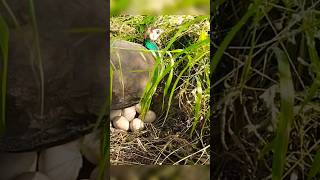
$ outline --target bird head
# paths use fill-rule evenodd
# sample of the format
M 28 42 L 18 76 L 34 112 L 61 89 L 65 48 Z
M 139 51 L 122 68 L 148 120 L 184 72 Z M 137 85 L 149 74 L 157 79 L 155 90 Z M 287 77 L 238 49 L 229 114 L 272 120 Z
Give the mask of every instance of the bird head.
M 149 27 L 146 31 L 144 35 L 144 39 L 147 39 L 148 38 L 153 41 L 156 41 L 163 32 L 164 31 L 160 29 L 156 29 L 152 27 Z

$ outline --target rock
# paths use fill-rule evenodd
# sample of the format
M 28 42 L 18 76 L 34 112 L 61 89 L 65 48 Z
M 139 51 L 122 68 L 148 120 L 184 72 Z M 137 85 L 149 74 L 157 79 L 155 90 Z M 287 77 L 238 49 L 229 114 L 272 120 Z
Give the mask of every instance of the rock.
M 78 140 L 63 145 L 57 146 L 44 150 L 40 152 L 39 163 L 39 171 L 47 175 L 50 179 L 55 180 L 76 180 L 78 176 L 83 163 L 82 158 L 82 156 L 80 152 L 80 141 Z

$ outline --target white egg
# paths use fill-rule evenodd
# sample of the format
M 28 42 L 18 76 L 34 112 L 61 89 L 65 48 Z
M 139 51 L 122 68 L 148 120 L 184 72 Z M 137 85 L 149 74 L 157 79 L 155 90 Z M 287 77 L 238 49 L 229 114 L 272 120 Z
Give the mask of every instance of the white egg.
M 118 116 L 113 119 L 113 124 L 116 129 L 124 130 L 125 131 L 129 130 L 129 122 L 127 118 L 123 116 Z
M 136 112 L 140 114 L 141 112 L 141 104 L 139 102 L 135 107 Z
M 129 121 L 133 120 L 135 118 L 136 112 L 135 106 L 131 106 L 133 107 L 129 107 L 122 110 L 122 116 L 126 117 Z
M 84 136 L 81 146 L 81 151 L 85 158 L 93 164 L 97 165 L 99 162 L 101 158 L 100 153 L 101 144 L 100 142 L 101 136 L 101 132 L 98 130 L 96 130 L 92 132 L 91 133 Z
M 111 110 L 110 113 L 110 120 L 112 120 L 117 116 L 121 116 L 122 110 Z
M 133 119 L 130 123 L 130 127 L 131 131 L 136 131 L 140 130 L 144 128 L 144 123 L 141 119 L 137 118 Z
M 82 155 L 80 151 L 80 147 L 81 143 L 79 138 L 78 140 L 61 145 L 56 146 L 40 151 L 40 154 L 38 162 L 38 170 L 43 173 L 47 175 L 49 179 L 56 180 L 76 180 L 82 167 L 83 163 Z
M 150 110 L 145 114 L 145 117 L 144 122 L 147 123 L 151 123 L 155 121 L 156 120 L 156 116 L 155 112 L 154 112 Z

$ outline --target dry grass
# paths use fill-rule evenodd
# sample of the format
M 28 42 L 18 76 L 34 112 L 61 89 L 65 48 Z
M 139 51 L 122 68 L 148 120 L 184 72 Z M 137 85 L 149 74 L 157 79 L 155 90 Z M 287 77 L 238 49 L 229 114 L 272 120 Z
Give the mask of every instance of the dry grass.
M 162 127 L 163 118 L 158 119 L 157 121 L 151 124 L 146 124 L 146 128 L 142 131 L 133 133 L 131 132 L 124 132 L 120 130 L 114 129 L 111 130 L 110 141 L 110 162 L 114 165 L 147 165 L 154 164 L 159 165 L 182 164 L 189 164 L 208 165 L 210 160 L 209 157 L 209 151 L 208 146 L 202 148 L 201 144 L 199 145 L 200 138 L 191 139 L 188 135 L 188 131 L 190 131 L 191 123 L 186 122 L 187 117 L 180 116 L 185 112 L 175 109 L 169 116 L 166 123 Z M 202 137 L 202 139 L 209 139 L 208 135 L 207 137 Z M 195 155 L 189 156 L 194 153 Z

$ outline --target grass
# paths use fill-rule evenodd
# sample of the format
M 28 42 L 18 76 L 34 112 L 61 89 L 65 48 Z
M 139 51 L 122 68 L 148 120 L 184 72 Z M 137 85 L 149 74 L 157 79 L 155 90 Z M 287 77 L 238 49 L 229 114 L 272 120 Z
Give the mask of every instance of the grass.
M 164 0 L 154 1 L 140 0 L 136 1 L 122 0 L 110 0 L 110 15 L 115 16 L 126 14 L 136 15 L 143 14 L 153 15 L 168 14 L 178 15 L 181 14 L 191 14 L 200 15 L 209 14 L 209 6 L 210 0 L 183 0 L 185 1 L 177 0 L 170 1 Z M 142 3 L 145 6 L 141 6 Z
M 147 125 L 147 129 L 139 134 L 123 134 L 119 132 L 112 132 L 111 137 L 111 163 L 116 164 L 200 164 L 199 158 L 207 159 L 208 164 L 209 152 L 209 140 L 208 136 L 209 128 L 209 115 L 210 83 L 209 74 L 210 70 L 209 63 L 209 45 L 210 41 L 208 36 L 209 26 L 209 16 L 118 16 L 111 18 L 111 37 L 137 43 L 142 44 L 144 31 L 147 27 L 151 26 L 165 30 L 158 41 L 160 48 L 159 55 L 156 60 L 156 64 L 152 74 L 152 78 L 148 83 L 141 101 L 143 111 L 142 114 L 146 112 L 149 108 L 155 111 L 159 117 L 155 124 Z M 177 141 L 183 141 L 189 151 L 182 152 L 181 146 L 177 146 Z M 145 154 L 140 154 L 135 150 L 140 149 Z M 173 140 L 167 141 L 170 136 Z M 146 138 L 143 136 L 150 136 Z
M 40 95 L 39 100 L 40 98 L 40 117 L 43 118 L 44 116 L 44 108 L 45 101 L 44 94 L 45 90 L 44 81 L 44 74 L 42 58 L 40 46 L 40 42 L 39 38 L 38 27 L 36 17 L 33 0 L 29 0 L 29 2 L 30 14 L 32 18 L 33 34 L 35 38 L 33 47 L 34 53 L 36 57 L 36 62 L 32 62 L 35 64 L 38 69 L 38 73 L 40 78 L 40 82 L 38 82 L 40 91 L 41 92 Z
M 4 133 L 6 124 L 6 99 L 7 79 L 8 59 L 8 57 L 9 29 L 4 19 L 0 13 L 0 39 L 1 59 L 1 72 L 2 70 L 1 77 L 1 97 L 0 95 L 1 102 L 1 106 L 0 112 L 1 110 L 0 123 L 0 135 L 2 135 Z
M 273 162 L 272 171 L 273 179 L 281 179 L 283 172 L 289 140 L 289 138 L 291 127 L 293 116 L 294 94 L 294 90 L 292 82 L 291 72 L 289 63 L 288 59 L 283 51 L 279 48 L 275 48 L 274 51 L 277 57 L 280 76 L 280 94 L 281 102 L 280 107 L 279 122 L 277 130 L 277 134 L 275 140 Z
M 320 104 L 319 95 L 319 32 L 320 28 L 319 19 L 319 1 L 253 1 L 242 3 L 233 0 L 223 1 L 217 1 L 215 6 L 216 18 L 220 20 L 213 23 L 218 27 L 214 34 L 219 36 L 220 41 L 213 42 L 216 49 L 213 57 L 211 66 L 213 82 L 213 88 L 215 103 L 213 112 L 219 133 L 214 131 L 216 148 L 214 149 L 216 168 L 214 174 L 218 179 L 242 177 L 246 179 L 288 179 L 296 176 L 300 179 L 319 179 L 319 164 L 318 159 L 319 143 L 318 139 Z

